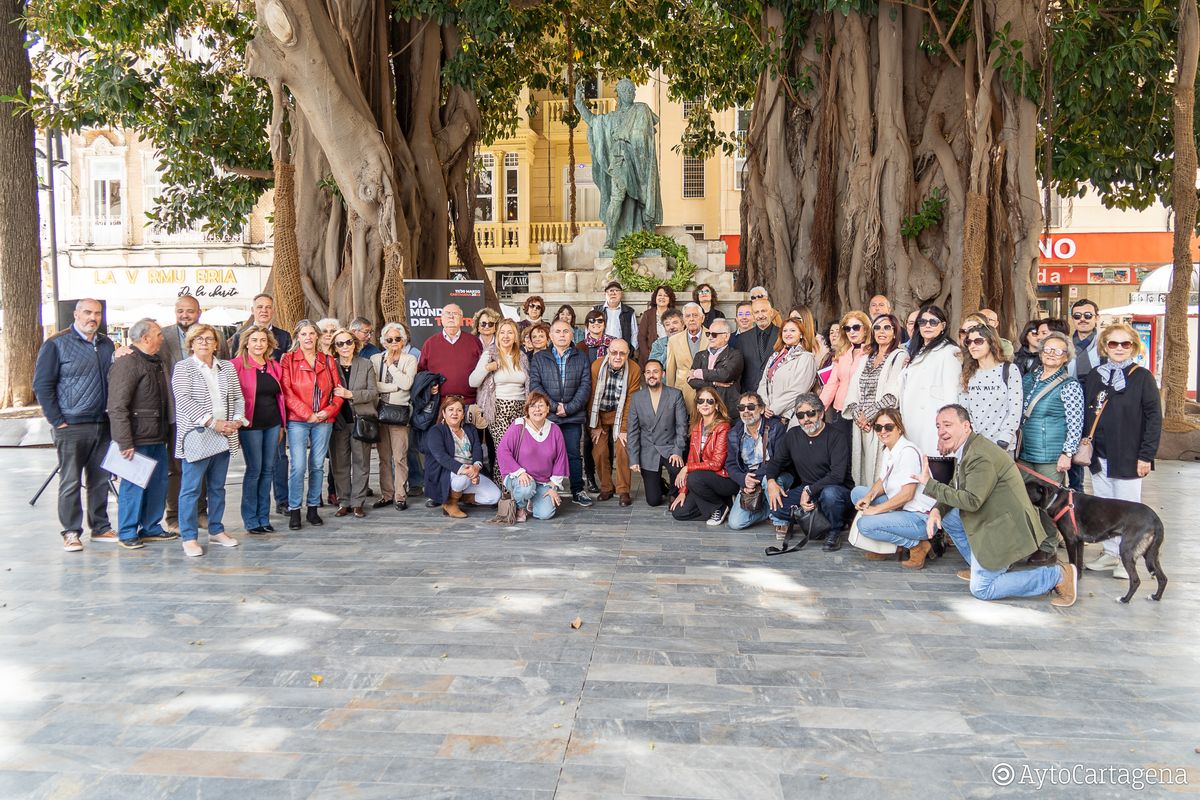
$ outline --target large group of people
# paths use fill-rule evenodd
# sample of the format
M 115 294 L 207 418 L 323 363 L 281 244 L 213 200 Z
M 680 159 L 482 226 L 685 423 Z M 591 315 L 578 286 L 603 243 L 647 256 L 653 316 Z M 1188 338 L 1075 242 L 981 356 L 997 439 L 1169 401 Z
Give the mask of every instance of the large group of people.
M 1054 603 L 1070 605 L 1075 595 L 1073 569 L 1058 562 L 1052 522 L 1030 504 L 1021 486 L 1033 475 L 1081 490 L 1086 466 L 1096 495 L 1137 501 L 1157 450 L 1161 421 L 1157 382 L 1136 360 L 1143 343 L 1130 326 L 1119 322 L 1100 329 L 1097 305 L 1085 299 L 1073 304 L 1070 320 L 1032 320 L 1013 344 L 1000 337 L 998 316 L 988 308 L 966 316 L 956 333 L 945 310 L 931 303 L 899 317 L 886 297 L 872 297 L 866 311 L 851 310 L 822 334 L 809 308 L 780 313 L 762 286 L 727 320 L 710 285 L 702 285 L 682 304 L 666 285 L 655 290 L 640 314 L 613 280 L 579 326 L 569 304 L 548 319 L 545 300 L 529 296 L 517 321 L 485 308 L 469 319 L 455 303 L 441 308 L 441 329 L 416 349 L 403 322 L 385 323 L 376 343 L 369 319 L 301 321 L 291 332 L 276 327 L 271 296 L 255 296 L 248 323 L 227 340 L 202 317 L 195 297 L 180 296 L 168 327 L 146 318 L 133 325 L 123 349 L 99 332 L 100 303 L 80 300 L 71 327 L 45 341 L 36 363 L 35 390 L 54 433 L 61 476 L 58 508 L 65 551 L 81 551 L 84 537 L 136 550 L 149 541 L 180 539 L 187 556 L 203 556 L 198 530 L 206 528 L 208 545 L 236 547 L 224 520 L 226 477 L 234 452 L 244 459 L 240 513 L 247 534 L 273 533 L 272 513 L 285 515 L 289 530 L 324 524 L 323 505 L 342 518 L 390 508 L 403 513 L 414 496 L 454 520 L 510 497 L 519 522 L 551 519 L 567 501 L 584 508 L 612 498 L 630 507 L 638 473 L 645 502 L 679 519 L 742 530 L 767 522 L 786 541 L 798 517 L 823 516 L 824 550 L 840 550 L 846 537 L 871 560 L 898 558 L 905 569 L 921 569 L 942 531 L 968 564 L 960 574 L 981 599 L 1056 593 Z M 121 480 L 115 530 L 107 515 L 108 479 L 101 465 L 111 442 L 127 460 L 139 454 L 155 465 L 144 486 Z M 1087 567 L 1123 576 L 1116 539 Z M 378 495 L 371 487 L 377 453 Z

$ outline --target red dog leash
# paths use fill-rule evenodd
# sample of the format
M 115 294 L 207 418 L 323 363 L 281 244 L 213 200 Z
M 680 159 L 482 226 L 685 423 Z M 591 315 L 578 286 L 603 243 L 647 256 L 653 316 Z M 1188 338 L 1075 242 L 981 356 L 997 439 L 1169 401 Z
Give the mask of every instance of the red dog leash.
M 1017 462 L 1018 469 L 1035 477 L 1042 482 L 1051 485 L 1061 492 L 1065 490 L 1067 494 L 1067 501 L 1063 508 L 1053 515 L 1052 521 L 1057 524 L 1062 517 L 1068 515 L 1076 537 L 1079 538 L 1079 528 L 1075 513 L 1074 490 L 1052 481 L 1039 473 Z

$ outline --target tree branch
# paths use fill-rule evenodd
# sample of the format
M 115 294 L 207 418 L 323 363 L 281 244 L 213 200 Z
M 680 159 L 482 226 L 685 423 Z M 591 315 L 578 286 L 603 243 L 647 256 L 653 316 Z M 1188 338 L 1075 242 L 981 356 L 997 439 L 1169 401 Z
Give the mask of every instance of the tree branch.
M 243 177 L 249 178 L 269 180 L 274 180 L 274 173 L 270 170 L 218 164 L 218 167 L 223 171 Z

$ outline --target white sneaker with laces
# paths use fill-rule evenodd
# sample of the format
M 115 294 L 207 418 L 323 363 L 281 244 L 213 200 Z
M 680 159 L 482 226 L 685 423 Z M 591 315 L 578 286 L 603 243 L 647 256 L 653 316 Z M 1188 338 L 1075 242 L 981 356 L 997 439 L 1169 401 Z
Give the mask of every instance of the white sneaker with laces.
M 706 523 L 708 526 L 715 527 L 722 525 L 724 522 L 728 513 L 728 507 L 722 506 L 719 510 L 714 511 Z
M 1086 564 L 1086 569 L 1094 571 L 1104 571 L 1111 570 L 1120 564 L 1119 559 L 1105 552 L 1100 556 Z

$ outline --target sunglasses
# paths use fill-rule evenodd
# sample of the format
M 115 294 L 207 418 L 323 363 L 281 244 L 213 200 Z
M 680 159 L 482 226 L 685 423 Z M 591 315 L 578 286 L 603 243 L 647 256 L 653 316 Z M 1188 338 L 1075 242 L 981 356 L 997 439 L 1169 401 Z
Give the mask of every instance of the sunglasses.
M 391 344 L 400 343 L 404 341 L 404 339 L 400 337 L 390 337 L 382 340 L 386 344 Z
M 587 321 L 587 324 L 591 325 L 592 324 L 604 324 L 606 319 L 600 318 L 595 318 Z
M 353 340 L 341 340 L 343 341 L 334 342 L 335 347 L 345 347 L 353 345 Z
M 880 331 L 892 332 L 894 330 L 893 326 L 889 325 L 877 325 L 873 327 L 873 331 L 879 332 Z
M 751 295 L 751 300 L 753 300 L 766 299 L 766 295 L 759 294 L 761 295 Z
M 496 323 L 491 321 L 485 320 L 481 320 L 478 325 L 481 328 L 492 328 L 496 327 Z
M 709 398 L 696 398 L 696 405 L 715 405 L 716 402 L 715 399 Z
M 715 331 L 710 329 L 709 334 L 710 338 L 717 336 L 729 335 L 729 331 Z
M 1123 340 L 1125 341 L 1110 341 L 1105 345 L 1110 349 L 1116 348 L 1120 349 L 1133 348 L 1133 341 Z
M 813 410 L 803 410 L 796 412 L 796 417 L 800 419 L 814 418 L 819 416 L 820 412 Z
M 701 289 L 703 290 L 699 290 L 697 294 L 702 296 L 703 295 L 711 295 L 711 291 L 707 289 Z
M 918 320 L 918 325 L 921 327 L 935 327 L 943 323 L 942 321 L 936 318 L 922 318 Z
M 536 304 L 531 304 L 526 308 L 531 311 L 536 310 L 540 311 L 544 309 L 544 306 Z
M 856 323 L 855 324 L 842 326 L 842 330 L 845 332 L 861 331 L 863 328 L 862 324 Z
M 1042 352 L 1047 355 L 1054 357 L 1062 356 L 1066 354 L 1066 352 L 1064 349 L 1056 348 L 1043 348 Z
M 1079 312 L 1077 313 L 1072 313 L 1072 318 L 1077 321 L 1080 320 L 1090 320 L 1094 318 L 1096 314 L 1092 312 Z
M 874 432 L 879 433 L 884 432 L 891 433 L 896 429 L 896 425 L 893 423 L 878 423 L 873 425 Z
M 965 340 L 965 344 L 969 346 L 973 346 L 987 343 L 987 340 L 981 337 L 973 337 Z
M 739 412 L 752 411 L 756 410 L 759 405 L 752 403 L 750 404 L 740 404 L 736 407 Z

